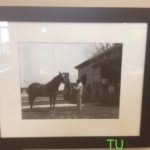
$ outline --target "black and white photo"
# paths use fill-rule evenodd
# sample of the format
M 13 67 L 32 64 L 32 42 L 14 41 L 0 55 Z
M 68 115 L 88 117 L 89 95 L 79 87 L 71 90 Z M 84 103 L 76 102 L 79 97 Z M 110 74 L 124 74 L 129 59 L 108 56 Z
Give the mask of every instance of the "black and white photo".
M 22 118 L 25 119 L 106 119 L 110 119 L 119 118 L 119 105 L 120 87 L 121 69 L 122 47 L 122 43 L 18 43 L 20 58 L 21 91 L 22 111 Z M 78 84 L 80 79 L 80 87 Z

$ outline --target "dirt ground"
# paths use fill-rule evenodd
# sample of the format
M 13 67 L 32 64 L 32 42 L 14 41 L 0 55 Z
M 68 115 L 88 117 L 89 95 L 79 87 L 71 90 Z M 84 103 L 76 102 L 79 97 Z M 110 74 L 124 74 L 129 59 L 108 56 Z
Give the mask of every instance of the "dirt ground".
M 103 106 L 97 103 L 84 103 L 83 106 L 83 110 L 81 111 L 79 111 L 75 104 L 71 104 L 66 106 L 59 104 L 59 107 L 57 103 L 54 111 L 50 111 L 49 107 L 34 107 L 32 111 L 28 108 L 22 109 L 22 118 L 25 119 L 115 119 L 119 118 L 119 108 L 116 106 Z

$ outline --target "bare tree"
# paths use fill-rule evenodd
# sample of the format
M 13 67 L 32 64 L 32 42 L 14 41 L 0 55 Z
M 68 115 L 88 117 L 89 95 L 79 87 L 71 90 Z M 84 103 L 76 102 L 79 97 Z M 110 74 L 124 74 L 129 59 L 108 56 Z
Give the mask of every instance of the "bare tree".
M 99 55 L 97 54 L 103 53 L 104 55 L 104 57 L 108 58 L 110 54 L 110 48 L 114 46 L 118 45 L 118 43 L 97 43 L 96 45 L 95 43 L 96 53 L 95 51 L 94 55 Z
M 115 45 L 114 43 L 97 43 L 95 46 L 97 51 L 96 52 L 97 54 L 102 53 L 106 51 L 111 47 Z

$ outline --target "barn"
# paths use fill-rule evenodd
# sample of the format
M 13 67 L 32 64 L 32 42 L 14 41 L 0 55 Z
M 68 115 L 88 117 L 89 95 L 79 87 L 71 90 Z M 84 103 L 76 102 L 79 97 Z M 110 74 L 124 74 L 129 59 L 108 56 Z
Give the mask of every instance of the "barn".
M 83 82 L 84 88 L 84 100 L 87 101 L 96 101 L 103 102 L 114 103 L 118 102 L 120 90 L 121 67 L 122 53 L 122 44 L 114 44 L 114 45 L 106 49 L 105 51 L 98 53 L 89 59 L 82 62 L 76 66 L 75 67 L 78 71 L 78 78 L 81 78 Z

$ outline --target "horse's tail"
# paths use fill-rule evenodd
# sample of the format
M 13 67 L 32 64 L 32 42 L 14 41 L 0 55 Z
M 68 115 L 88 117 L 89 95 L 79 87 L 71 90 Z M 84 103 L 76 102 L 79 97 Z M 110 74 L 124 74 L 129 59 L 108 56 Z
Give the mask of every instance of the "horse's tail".
M 28 99 L 30 106 L 30 110 L 32 110 L 33 102 L 34 100 L 32 92 L 32 84 L 28 86 L 30 87 L 27 88 Z
M 27 89 L 27 94 L 31 93 L 30 92 L 30 89 L 31 87 L 30 85 Z
M 29 96 L 32 92 L 33 88 L 33 84 L 30 84 L 27 89 L 27 93 Z
M 29 93 L 29 88 L 28 86 L 26 93 L 27 92 L 28 95 Z

